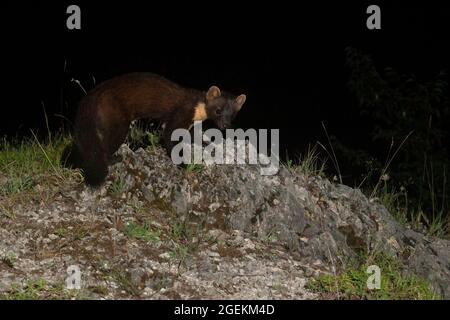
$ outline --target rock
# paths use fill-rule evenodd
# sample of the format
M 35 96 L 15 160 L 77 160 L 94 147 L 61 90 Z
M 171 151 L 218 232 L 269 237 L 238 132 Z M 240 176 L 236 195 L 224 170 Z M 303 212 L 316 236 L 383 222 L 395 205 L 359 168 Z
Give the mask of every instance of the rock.
M 134 168 L 148 172 L 141 175 L 145 185 L 165 186 L 165 198 L 179 214 L 194 212 L 210 213 L 210 223 L 208 227 L 226 230 L 239 230 L 260 240 L 273 236 L 289 248 L 297 251 L 302 258 L 319 259 L 329 264 L 339 264 L 343 267 L 343 262 L 357 255 L 359 251 L 378 248 L 404 260 L 408 271 L 426 278 L 433 284 L 438 292 L 450 298 L 450 241 L 434 239 L 430 242 L 424 235 L 416 233 L 399 225 L 386 210 L 383 206 L 371 202 L 359 191 L 344 185 L 334 184 L 318 177 L 310 178 L 300 175 L 295 175 L 282 168 L 276 176 L 260 176 L 258 166 L 247 165 L 233 166 L 227 165 L 210 167 L 197 173 L 196 181 L 192 181 L 169 162 L 161 163 L 151 154 L 141 152 L 138 156 L 144 158 L 141 163 L 159 162 L 155 168 Z M 184 186 L 188 193 L 180 191 L 184 188 L 174 188 L 173 185 Z M 411 251 L 409 258 L 404 258 L 404 251 Z M 239 246 L 239 237 L 232 243 Z M 120 170 L 128 170 L 121 165 Z M 131 152 L 125 154 L 132 157 Z
M 135 153 L 123 144 L 117 153 L 123 160 L 110 166 L 107 181 L 103 187 L 95 189 L 73 183 L 44 205 L 31 203 L 15 213 L 15 220 L 0 216 L 0 258 L 10 252 L 14 253 L 13 268 L 0 260 L 0 295 L 14 284 L 21 283 L 28 274 L 58 283 L 64 282 L 68 265 L 79 265 L 85 287 L 95 298 L 198 299 L 313 299 L 317 296 L 304 287 L 309 278 L 321 274 L 331 274 L 343 269 L 348 261 L 364 251 L 380 250 L 404 262 L 405 272 L 427 279 L 439 294 L 450 300 L 450 241 L 433 238 L 406 228 L 397 223 L 383 206 L 374 201 L 370 201 L 359 191 L 323 178 L 294 174 L 282 167 L 275 176 L 261 176 L 258 165 L 206 165 L 194 173 L 187 174 L 185 170 L 174 165 L 161 148 L 138 149 Z M 107 190 L 118 179 L 122 180 L 120 195 L 112 197 Z

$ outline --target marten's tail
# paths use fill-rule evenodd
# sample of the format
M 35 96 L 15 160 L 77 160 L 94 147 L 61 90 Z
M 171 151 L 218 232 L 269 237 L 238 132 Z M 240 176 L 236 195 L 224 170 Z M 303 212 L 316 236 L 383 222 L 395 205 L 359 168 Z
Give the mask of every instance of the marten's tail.
M 88 152 L 82 152 L 76 143 L 72 141 L 64 150 L 61 157 L 61 163 L 64 167 L 69 168 L 78 168 L 82 169 L 84 176 L 85 182 L 90 185 L 95 187 L 100 185 L 104 182 L 106 177 L 108 173 L 108 168 L 107 163 L 105 159 L 105 155 L 97 149 L 93 152 L 89 152 L 90 150 L 85 150 Z

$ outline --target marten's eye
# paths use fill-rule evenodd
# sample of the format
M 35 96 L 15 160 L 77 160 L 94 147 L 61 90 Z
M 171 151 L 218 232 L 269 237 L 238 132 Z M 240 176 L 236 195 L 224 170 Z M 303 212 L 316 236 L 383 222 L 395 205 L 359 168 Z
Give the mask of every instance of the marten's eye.
M 222 113 L 222 108 L 218 108 L 215 110 L 215 114 L 217 115 L 221 115 Z

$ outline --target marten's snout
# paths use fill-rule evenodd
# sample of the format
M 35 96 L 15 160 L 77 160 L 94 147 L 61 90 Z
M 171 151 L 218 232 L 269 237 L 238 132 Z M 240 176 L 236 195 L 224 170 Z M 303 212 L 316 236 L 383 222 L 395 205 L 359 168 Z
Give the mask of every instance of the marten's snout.
M 222 130 L 229 128 L 231 128 L 231 123 L 221 123 L 219 124 L 218 125 L 219 129 Z
M 226 110 L 219 116 L 216 122 L 217 126 L 222 130 L 227 128 L 231 128 L 233 119 L 234 119 L 234 113 L 230 110 Z

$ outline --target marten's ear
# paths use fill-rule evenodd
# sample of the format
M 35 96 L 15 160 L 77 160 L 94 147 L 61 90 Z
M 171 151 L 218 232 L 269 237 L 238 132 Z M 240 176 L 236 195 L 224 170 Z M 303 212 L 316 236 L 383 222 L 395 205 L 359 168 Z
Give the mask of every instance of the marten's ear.
M 212 100 L 221 96 L 221 92 L 219 88 L 216 86 L 211 86 L 207 92 L 206 95 L 206 99 L 208 100 Z
M 242 94 L 240 95 L 235 99 L 236 107 L 236 112 L 238 112 L 241 108 L 244 103 L 245 103 L 246 99 L 246 95 Z

